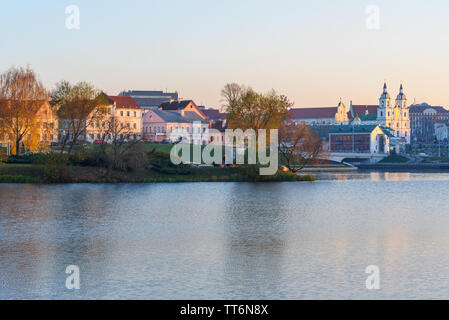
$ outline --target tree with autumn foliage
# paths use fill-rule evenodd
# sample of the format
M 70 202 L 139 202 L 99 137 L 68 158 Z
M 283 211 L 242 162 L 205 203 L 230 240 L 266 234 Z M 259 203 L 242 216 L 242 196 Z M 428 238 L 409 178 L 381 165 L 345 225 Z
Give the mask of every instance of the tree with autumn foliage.
M 2 128 L 3 135 L 8 137 L 8 140 L 12 142 L 13 147 L 13 151 L 16 155 L 20 155 L 22 144 L 27 143 L 29 147 L 38 147 L 40 140 L 38 132 L 39 124 L 38 113 L 42 106 L 48 99 L 48 93 L 39 79 L 31 68 L 13 67 L 0 75 L 0 124 Z
M 229 127 L 233 129 L 238 128 L 243 130 L 250 129 L 258 130 L 259 129 L 278 129 L 287 117 L 288 111 L 292 104 L 286 96 L 278 95 L 274 90 L 264 94 L 259 93 L 250 88 L 233 83 L 225 85 L 222 91 L 222 95 L 224 103 L 223 106 L 228 114 L 229 123 Z
M 318 136 L 312 131 L 311 127 L 303 123 L 297 124 L 292 121 L 286 121 L 281 127 L 279 131 L 279 153 L 289 171 L 296 173 L 301 170 L 306 166 L 313 165 L 320 163 L 323 159 L 327 158 L 327 154 L 323 149 L 323 143 L 319 136 Z

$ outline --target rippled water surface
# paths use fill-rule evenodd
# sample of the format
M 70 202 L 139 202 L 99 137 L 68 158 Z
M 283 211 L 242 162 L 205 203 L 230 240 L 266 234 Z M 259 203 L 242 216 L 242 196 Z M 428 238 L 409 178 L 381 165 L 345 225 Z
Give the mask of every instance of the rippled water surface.
M 347 174 L 321 174 L 316 183 L 203 183 L 181 184 L 130 184 L 26 185 L 0 184 L 0 299 L 55 299 L 112 299 L 310 299 L 449 298 L 449 173 L 351 173 Z M 81 272 L 81 290 L 69 291 L 65 287 L 67 265 L 79 265 Z M 381 288 L 377 291 L 368 291 L 365 286 L 367 265 L 377 265 L 380 269 Z

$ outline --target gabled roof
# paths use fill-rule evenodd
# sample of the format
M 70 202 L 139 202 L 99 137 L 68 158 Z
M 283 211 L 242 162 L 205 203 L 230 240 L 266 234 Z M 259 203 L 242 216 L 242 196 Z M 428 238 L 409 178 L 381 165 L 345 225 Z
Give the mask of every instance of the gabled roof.
M 177 123 L 191 123 L 195 121 L 200 121 L 204 123 L 207 123 L 204 121 L 196 113 L 192 112 L 186 112 L 184 117 L 179 113 L 175 111 L 165 110 L 161 110 L 157 109 L 159 110 L 152 110 L 146 114 L 144 116 L 145 121 L 146 120 L 150 118 L 152 113 L 153 113 L 162 119 L 162 120 L 166 122 Z
M 109 97 L 110 102 L 113 102 L 110 104 L 115 104 L 116 108 L 120 108 L 137 109 L 141 109 L 141 108 L 132 97 L 126 96 L 107 96 L 108 99 Z
M 313 108 L 293 108 L 289 110 L 289 117 L 292 119 L 302 119 L 325 118 L 334 118 L 337 112 L 337 107 L 317 107 Z
M 176 110 L 180 109 L 181 110 L 187 107 L 190 103 L 195 103 L 191 100 L 185 100 L 181 101 L 167 102 L 161 104 L 160 109 L 165 110 Z

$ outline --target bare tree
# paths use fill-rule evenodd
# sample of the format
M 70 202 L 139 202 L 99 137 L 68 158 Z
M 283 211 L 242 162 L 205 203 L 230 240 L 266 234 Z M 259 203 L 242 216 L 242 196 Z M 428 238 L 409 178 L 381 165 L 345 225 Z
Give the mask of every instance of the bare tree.
M 16 156 L 20 154 L 21 146 L 24 140 L 32 134 L 37 125 L 38 112 L 42 106 L 48 99 L 48 93 L 34 72 L 28 66 L 26 69 L 19 67 L 17 68 L 13 67 L 0 76 L 0 121 L 4 134 L 8 135 L 8 139 L 12 139 L 14 144 Z
M 239 101 L 241 98 L 243 93 L 246 89 L 242 86 L 239 85 L 235 83 L 231 83 L 225 85 L 221 92 L 223 104 L 222 107 L 226 110 L 232 109 Z
M 68 154 L 70 154 L 74 146 L 86 138 L 88 128 L 94 126 L 98 121 L 104 117 L 107 112 L 106 107 L 109 103 L 105 95 L 96 90 L 91 84 L 81 82 L 73 86 L 64 81 L 57 84 L 57 88 L 51 93 L 51 102 L 60 120 L 60 133 L 61 155 L 68 144 Z
M 113 108 L 99 123 L 99 130 L 101 139 L 99 141 L 100 149 L 107 163 L 107 176 L 110 177 L 113 169 L 124 171 L 126 170 L 127 162 L 125 157 L 137 144 L 141 142 L 141 137 L 130 127 L 129 123 L 120 122 L 120 117 L 117 116 L 116 112 Z M 136 161 L 145 161 L 139 154 L 135 153 L 133 156 Z
M 290 171 L 295 173 L 303 169 L 305 166 L 319 163 L 327 157 L 323 149 L 323 143 L 319 137 L 312 131 L 311 127 L 305 124 L 296 124 L 292 121 L 288 121 L 282 125 L 279 131 L 279 152 L 281 156 L 285 161 L 286 166 Z

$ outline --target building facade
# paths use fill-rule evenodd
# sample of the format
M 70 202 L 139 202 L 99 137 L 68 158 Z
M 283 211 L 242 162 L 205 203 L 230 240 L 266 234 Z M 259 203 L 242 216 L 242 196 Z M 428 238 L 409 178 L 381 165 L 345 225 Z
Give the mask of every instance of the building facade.
M 40 106 L 29 129 L 21 141 L 26 151 L 46 151 L 52 143 L 56 143 L 58 140 L 58 120 L 57 116 L 51 107 L 48 101 L 39 102 Z M 2 130 L 0 129 L 0 145 L 4 147 L 9 146 L 14 146 L 15 144 L 14 138 L 8 130 Z
M 165 141 L 173 143 L 178 143 L 182 138 L 184 142 L 194 144 L 206 145 L 210 140 L 206 133 L 210 124 L 195 113 L 191 112 L 184 113 L 171 110 L 162 110 L 158 109 L 148 111 L 143 117 L 143 136 L 146 141 L 151 141 L 160 142 Z
M 382 155 L 390 153 L 390 141 L 388 133 L 383 130 L 379 125 L 360 125 L 356 126 L 348 125 L 332 125 L 328 126 L 313 126 L 312 129 L 324 142 L 324 149 L 331 153 L 360 153 L 376 155 Z
M 403 140 L 406 144 L 410 144 L 411 138 L 410 115 L 409 108 L 407 105 L 407 100 L 403 90 L 403 86 L 401 84 L 399 93 L 393 105 L 391 102 L 390 95 L 388 94 L 386 82 L 384 85 L 383 92 L 379 99 L 379 107 L 377 111 L 377 120 L 380 125 L 384 127 L 389 128 L 394 136 Z
M 289 110 L 289 118 L 297 124 L 304 123 L 310 125 L 324 125 L 343 124 L 347 124 L 349 120 L 348 113 L 344 104 L 340 101 L 337 107 L 329 107 L 307 108 L 293 108 Z
M 434 141 L 436 137 L 436 124 L 440 123 L 449 124 L 449 110 L 446 109 L 440 106 L 431 106 L 426 103 L 416 104 L 410 106 L 410 112 L 411 130 L 412 142 L 417 143 L 425 142 L 429 143 Z

